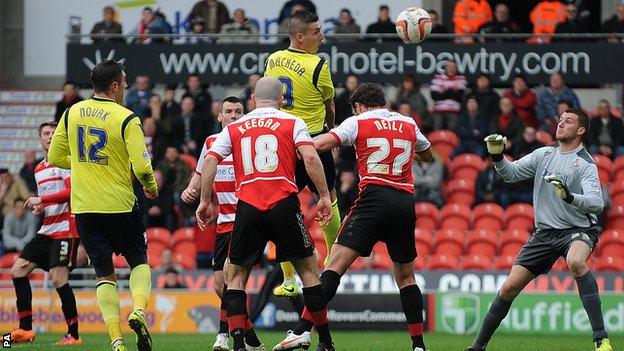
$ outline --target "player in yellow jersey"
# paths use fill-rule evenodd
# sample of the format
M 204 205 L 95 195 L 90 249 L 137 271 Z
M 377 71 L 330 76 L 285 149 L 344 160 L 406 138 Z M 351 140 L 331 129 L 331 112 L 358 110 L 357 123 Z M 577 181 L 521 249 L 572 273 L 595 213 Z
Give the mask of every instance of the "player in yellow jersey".
M 317 15 L 306 11 L 297 11 L 290 16 L 288 29 L 290 38 L 290 44 L 289 48 L 272 53 L 267 59 L 265 66 L 265 76 L 276 77 L 282 84 L 284 99 L 283 110 L 303 119 L 312 137 L 327 131 L 334 127 L 335 112 L 334 97 L 335 93 L 328 62 L 316 54 L 324 37 L 321 31 L 321 25 Z M 330 192 L 332 204 L 332 218 L 322 229 L 329 254 L 340 226 L 340 218 L 334 185 L 336 180 L 335 166 L 331 151 L 319 153 L 325 172 L 325 176 Z M 276 296 L 295 296 L 299 293 L 294 278 L 294 268 L 290 262 L 283 262 L 281 266 L 284 273 L 284 282 L 273 291 Z M 296 171 L 296 182 L 300 191 L 307 186 L 313 193 L 317 194 L 317 190 L 305 171 L 304 163 L 299 160 Z
M 129 282 L 134 308 L 128 319 L 129 326 L 136 333 L 138 351 L 150 351 L 153 347 L 146 320 L 146 310 L 151 288 L 151 272 L 147 262 L 147 247 L 145 229 L 133 190 L 130 174 L 132 170 L 142 185 L 147 198 L 154 199 L 159 195 L 139 118 L 122 105 L 126 82 L 126 75 L 121 64 L 113 60 L 107 60 L 95 66 L 90 74 L 95 96 L 72 106 L 65 111 L 53 136 L 48 156 L 50 164 L 63 168 L 72 168 L 71 208 L 76 218 L 77 229 L 97 276 L 96 296 L 98 304 L 110 336 L 112 349 L 118 351 L 126 351 L 120 327 L 119 300 L 112 258 L 113 253 L 123 255 L 132 270 Z

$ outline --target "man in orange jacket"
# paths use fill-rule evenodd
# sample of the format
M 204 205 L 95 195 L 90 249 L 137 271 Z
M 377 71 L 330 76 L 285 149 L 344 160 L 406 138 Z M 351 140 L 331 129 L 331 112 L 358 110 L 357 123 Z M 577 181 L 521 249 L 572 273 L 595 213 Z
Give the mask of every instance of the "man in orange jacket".
M 567 19 L 567 10 L 565 5 L 557 0 L 547 0 L 539 3 L 530 13 L 530 19 L 533 24 L 533 32 L 535 36 L 529 39 L 528 42 L 536 43 L 549 42 L 550 40 L 550 34 L 554 33 L 558 23 L 563 22 Z
M 491 21 L 493 15 L 492 10 L 487 0 L 458 0 L 454 8 L 453 15 L 454 31 L 457 35 L 477 33 L 480 26 Z M 473 43 L 473 38 L 468 36 L 466 37 L 460 37 L 456 39 L 456 43 Z

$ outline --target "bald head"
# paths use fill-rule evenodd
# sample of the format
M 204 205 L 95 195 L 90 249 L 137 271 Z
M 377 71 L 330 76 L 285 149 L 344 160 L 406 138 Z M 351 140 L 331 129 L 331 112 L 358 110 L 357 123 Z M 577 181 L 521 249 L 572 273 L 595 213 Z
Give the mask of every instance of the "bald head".
M 281 106 L 281 102 L 283 98 L 282 93 L 282 86 L 278 79 L 271 77 L 261 77 L 256 84 L 253 96 L 257 106 L 259 105 L 263 105 L 266 107 L 270 106 L 278 108 L 282 107 Z

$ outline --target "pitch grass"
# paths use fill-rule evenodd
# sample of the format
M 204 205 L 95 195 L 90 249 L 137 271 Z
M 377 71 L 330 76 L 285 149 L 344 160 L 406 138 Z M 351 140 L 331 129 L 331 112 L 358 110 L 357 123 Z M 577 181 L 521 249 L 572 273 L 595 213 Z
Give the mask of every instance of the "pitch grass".
M 593 350 L 590 335 L 543 336 L 529 335 L 503 335 L 494 336 L 488 351 L 588 351 Z M 406 333 L 398 332 L 333 332 L 337 351 L 409 351 L 411 343 Z M 104 334 L 81 334 L 84 342 L 83 346 L 59 347 L 52 346 L 55 341 L 61 338 L 61 334 L 38 334 L 34 343 L 24 344 L 13 344 L 13 349 L 30 350 L 54 350 L 83 351 L 110 350 L 108 336 Z M 196 334 L 159 334 L 153 335 L 154 345 L 154 351 L 212 350 L 214 335 Z M 473 336 L 459 336 L 440 334 L 426 334 L 425 338 L 428 349 L 432 351 L 463 351 L 472 341 Z M 259 336 L 269 351 L 286 334 L 281 332 L 273 332 L 259 331 Z M 136 350 L 134 335 L 124 335 L 129 350 Z M 612 343 L 616 350 L 624 347 L 624 340 L 620 337 L 611 338 Z M 316 340 L 313 340 L 311 351 L 315 350 Z

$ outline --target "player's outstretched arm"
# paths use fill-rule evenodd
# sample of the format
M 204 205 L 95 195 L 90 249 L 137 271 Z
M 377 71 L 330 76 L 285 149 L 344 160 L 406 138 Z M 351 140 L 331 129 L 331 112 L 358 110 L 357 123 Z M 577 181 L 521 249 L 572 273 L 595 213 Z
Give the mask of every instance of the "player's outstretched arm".
M 201 189 L 201 174 L 196 172 L 195 172 L 191 178 L 188 185 L 181 195 L 181 200 L 186 203 L 192 203 L 198 196 Z
M 598 176 L 597 166 L 593 165 L 589 165 L 582 171 L 581 178 L 582 193 L 572 193 L 566 184 L 564 179 L 554 174 L 544 176 L 544 180 L 548 183 L 552 185 L 555 192 L 561 199 L 575 207 L 580 211 L 584 213 L 600 214 L 604 209 L 604 201 Z
M 150 157 L 145 145 L 145 141 L 139 118 L 135 116 L 127 125 L 124 131 L 126 150 L 127 150 L 134 174 L 143 186 L 147 196 L 151 198 L 156 198 L 158 195 L 158 190 L 153 171 Z
M 324 173 L 324 169 L 317 152 L 315 148 L 309 145 L 302 145 L 297 148 L 300 153 L 306 169 L 306 171 L 316 187 L 319 195 L 319 200 L 317 204 L 318 214 L 318 219 L 323 227 L 331 217 L 331 202 L 330 195 Z
M 213 154 L 208 154 L 203 161 L 203 170 L 201 176 L 201 190 L 200 203 L 196 212 L 196 218 L 199 226 L 203 231 L 209 223 L 213 221 L 215 214 L 212 202 L 212 190 L 219 160 Z
M 506 137 L 498 134 L 492 134 L 483 139 L 486 143 L 487 149 L 494 164 L 495 168 L 505 182 L 513 183 L 529 179 L 534 177 L 537 168 L 538 158 L 541 153 L 541 148 L 513 162 L 508 161 L 503 155 L 506 141 Z
M 71 167 L 70 157 L 71 153 L 70 151 L 67 133 L 65 128 L 66 124 L 67 112 L 63 116 L 62 123 L 56 128 L 52 138 L 49 150 L 47 155 L 48 161 L 51 165 L 59 167 L 65 169 L 70 169 Z
M 314 147 L 317 151 L 321 152 L 330 150 L 340 145 L 340 141 L 331 133 L 324 133 L 326 134 L 319 135 L 313 138 Z

